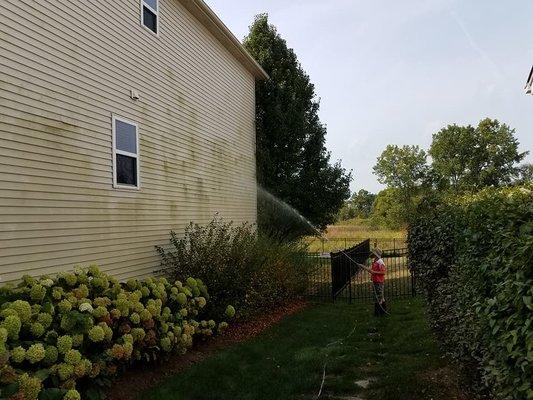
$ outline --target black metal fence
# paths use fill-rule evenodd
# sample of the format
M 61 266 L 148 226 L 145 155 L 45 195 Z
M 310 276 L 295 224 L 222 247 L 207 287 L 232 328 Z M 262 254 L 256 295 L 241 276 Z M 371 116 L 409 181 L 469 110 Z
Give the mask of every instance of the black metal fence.
M 355 262 L 369 265 L 368 261 L 368 253 L 366 249 L 359 253 L 352 252 L 348 257 L 340 252 L 328 254 L 314 253 L 310 255 L 316 263 L 309 276 L 308 296 L 316 300 L 329 301 L 343 300 L 348 302 L 357 301 L 364 301 L 373 302 L 375 297 L 369 273 L 357 266 Z M 388 299 L 415 296 L 415 281 L 410 272 L 408 261 L 407 248 L 393 249 L 383 251 L 383 259 L 387 268 L 385 284 L 385 298 Z
M 360 271 L 358 264 L 365 264 L 370 254 L 370 240 L 367 240 L 348 249 L 342 251 L 330 253 L 331 267 L 332 291 L 332 296 L 334 300 L 345 291 L 346 288 L 351 285 L 352 280 Z

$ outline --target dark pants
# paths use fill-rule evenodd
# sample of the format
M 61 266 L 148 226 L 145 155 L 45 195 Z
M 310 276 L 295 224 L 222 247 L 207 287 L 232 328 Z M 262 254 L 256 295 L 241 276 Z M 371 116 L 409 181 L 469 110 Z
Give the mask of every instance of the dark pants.
M 384 301 L 384 283 L 381 283 L 373 282 L 373 288 L 376 301 L 381 303 L 382 302 Z
M 375 298 L 374 315 L 377 316 L 381 316 L 385 314 L 386 314 L 387 306 L 384 297 L 384 284 L 382 283 L 378 283 L 374 282 L 373 285 L 373 289 Z

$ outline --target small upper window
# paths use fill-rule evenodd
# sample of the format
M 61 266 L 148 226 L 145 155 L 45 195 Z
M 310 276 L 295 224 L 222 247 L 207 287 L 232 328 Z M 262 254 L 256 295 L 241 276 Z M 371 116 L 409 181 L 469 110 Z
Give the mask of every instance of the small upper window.
M 140 188 L 139 175 L 139 141 L 138 126 L 134 123 L 128 121 L 117 117 L 113 117 L 113 155 L 114 177 L 114 187 L 121 187 L 132 188 L 136 189 Z
M 159 28 L 159 17 L 158 0 L 141 0 L 141 22 L 145 27 L 149 29 L 156 34 L 158 34 Z

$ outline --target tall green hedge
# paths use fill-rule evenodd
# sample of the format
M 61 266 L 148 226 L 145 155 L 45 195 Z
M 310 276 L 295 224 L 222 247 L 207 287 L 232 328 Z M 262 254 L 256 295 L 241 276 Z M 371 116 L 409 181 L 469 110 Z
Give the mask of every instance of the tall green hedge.
M 412 267 L 428 300 L 431 323 L 449 354 L 476 371 L 484 387 L 497 399 L 533 399 L 533 190 L 532 186 L 503 189 L 488 189 L 477 194 L 462 197 L 423 201 L 410 227 L 408 240 Z

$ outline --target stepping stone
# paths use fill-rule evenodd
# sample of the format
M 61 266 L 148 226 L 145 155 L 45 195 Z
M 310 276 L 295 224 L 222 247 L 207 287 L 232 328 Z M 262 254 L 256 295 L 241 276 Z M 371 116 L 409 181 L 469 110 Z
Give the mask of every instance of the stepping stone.
M 369 379 L 365 379 L 361 380 L 355 382 L 356 385 L 364 389 L 366 389 L 368 388 L 370 384 L 374 379 L 370 378 Z
M 343 400 L 364 400 L 363 398 L 356 396 L 345 396 L 343 397 L 335 397 L 336 399 Z

